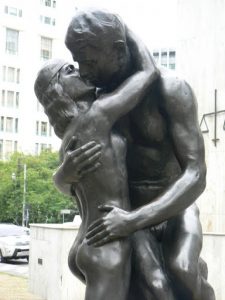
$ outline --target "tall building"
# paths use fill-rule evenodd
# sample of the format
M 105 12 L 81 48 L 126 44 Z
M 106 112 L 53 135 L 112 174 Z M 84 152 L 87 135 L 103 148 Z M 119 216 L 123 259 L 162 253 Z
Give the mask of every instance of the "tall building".
M 62 57 L 67 59 L 71 59 L 69 53 L 64 45 L 65 30 L 71 17 L 75 10 L 74 1 L 67 0 L 66 7 L 63 0 L 22 0 L 18 1 L 14 0 L 1 0 L 0 5 L 0 159 L 7 159 L 12 152 L 19 151 L 26 153 L 38 154 L 43 148 L 58 149 L 60 142 L 56 137 L 41 106 L 38 102 L 34 94 L 33 87 L 36 75 L 42 64 L 47 60 L 54 57 Z

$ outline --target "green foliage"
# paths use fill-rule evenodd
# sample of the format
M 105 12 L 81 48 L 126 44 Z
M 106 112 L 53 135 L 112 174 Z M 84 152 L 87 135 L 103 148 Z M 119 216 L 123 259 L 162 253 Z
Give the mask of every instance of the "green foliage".
M 77 211 L 76 203 L 69 197 L 67 197 L 57 191 L 53 183 L 52 176 L 53 173 L 59 164 L 58 158 L 58 154 L 47 151 L 43 151 L 39 156 L 26 155 L 19 153 L 14 154 L 8 161 L 0 161 L 0 222 L 8 222 L 18 224 L 22 224 L 23 197 L 24 195 L 24 171 L 23 167 L 25 163 L 27 167 L 25 202 L 29 212 L 29 223 L 62 223 L 62 217 L 60 214 L 60 209 L 71 209 Z M 73 215 L 65 216 L 67 222 L 73 218 Z M 13 172 L 15 175 L 13 180 L 12 176 Z

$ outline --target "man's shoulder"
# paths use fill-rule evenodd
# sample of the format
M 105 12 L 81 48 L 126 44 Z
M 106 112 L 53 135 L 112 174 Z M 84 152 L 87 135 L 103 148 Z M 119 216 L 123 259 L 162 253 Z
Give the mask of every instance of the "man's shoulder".
M 163 70 L 161 73 L 160 84 L 160 88 L 163 100 L 162 105 L 166 108 L 170 110 L 181 110 L 184 108 L 188 110 L 191 109 L 196 106 L 196 101 L 195 96 L 192 89 L 188 83 L 182 78 L 177 75 L 176 72 L 168 71 Z

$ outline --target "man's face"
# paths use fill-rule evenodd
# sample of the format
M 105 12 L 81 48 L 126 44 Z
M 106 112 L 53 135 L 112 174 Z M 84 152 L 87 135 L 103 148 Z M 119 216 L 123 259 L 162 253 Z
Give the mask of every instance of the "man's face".
M 83 79 L 88 81 L 98 87 L 105 87 L 111 84 L 115 79 L 121 68 L 121 61 L 118 55 L 118 50 L 115 46 L 114 48 L 112 43 L 102 43 L 96 41 L 96 47 L 88 44 L 77 49 L 73 54 L 74 60 L 78 62 L 80 74 Z

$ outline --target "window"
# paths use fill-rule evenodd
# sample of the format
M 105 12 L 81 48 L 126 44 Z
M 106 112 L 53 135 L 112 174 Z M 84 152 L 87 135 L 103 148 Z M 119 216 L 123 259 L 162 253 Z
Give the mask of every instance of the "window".
M 6 101 L 7 105 L 8 108 L 13 108 L 14 104 L 14 92 L 12 91 L 7 91 L 7 103 Z
M 16 83 L 20 83 L 20 69 L 17 69 L 16 76 Z
M 171 69 L 175 69 L 175 65 L 176 55 L 175 51 L 170 51 L 169 54 L 169 68 Z
M 47 122 L 41 122 L 41 136 L 47 136 Z
M 13 132 L 13 118 L 10 117 L 6 117 L 6 132 Z
M 45 6 L 51 7 L 51 0 L 45 0 Z
M 167 65 L 167 52 L 162 52 L 161 55 L 161 64 L 166 67 Z
M 10 82 L 15 82 L 15 68 L 9 67 L 8 68 L 7 81 Z
M 52 136 L 52 128 L 50 124 L 49 127 L 49 136 Z
M 3 107 L 5 106 L 5 90 L 2 90 L 1 97 L 0 106 Z
M 13 55 L 17 55 L 18 53 L 18 47 L 19 31 L 7 28 L 6 29 L 6 53 Z
M 43 60 L 47 60 L 52 58 L 52 39 L 44 37 L 41 37 L 41 59 Z
M 3 141 L 1 138 L 0 143 L 0 159 L 3 159 Z
M 55 26 L 55 22 L 56 24 L 55 19 L 56 18 L 53 18 L 41 15 L 40 18 L 40 22 L 44 24 Z
M 14 141 L 14 152 L 17 152 L 18 150 L 18 142 L 16 141 Z
M 39 153 L 39 144 L 37 143 L 35 143 L 35 155 L 38 155 Z
M 43 151 L 47 149 L 47 144 L 41 144 L 41 151 Z
M 19 108 L 19 92 L 16 92 L 16 96 L 15 107 L 18 108 Z
M 4 118 L 5 117 L 1 116 L 0 121 L 0 131 L 4 131 Z
M 5 81 L 6 81 L 6 66 L 3 66 L 2 69 L 2 80 Z
M 50 7 L 55 8 L 56 6 L 56 0 L 41 0 L 41 4 L 47 6 L 45 7 Z
M 36 135 L 39 135 L 39 121 L 36 121 Z
M 18 122 L 19 122 L 17 117 L 16 119 L 15 117 L 15 133 L 18 133 Z
M 16 69 L 12 67 L 8 67 L 4 66 L 2 68 L 2 77 L 3 81 L 6 81 L 12 83 L 19 83 L 20 81 L 20 69 Z
M 159 52 L 153 52 L 153 56 L 156 62 L 157 64 L 159 60 Z
M 6 140 L 5 143 L 5 157 L 8 158 L 9 156 L 13 151 L 12 146 L 13 148 L 13 141 L 9 140 Z
M 5 6 L 5 13 L 13 16 L 22 17 L 22 10 L 14 7 Z

